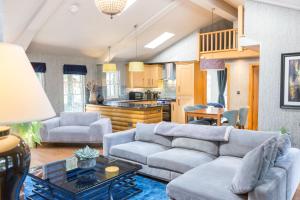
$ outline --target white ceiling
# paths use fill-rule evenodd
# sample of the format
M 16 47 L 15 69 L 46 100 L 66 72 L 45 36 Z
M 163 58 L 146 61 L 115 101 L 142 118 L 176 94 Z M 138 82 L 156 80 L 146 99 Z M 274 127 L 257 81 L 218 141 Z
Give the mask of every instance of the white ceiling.
M 278 6 L 290 8 L 300 10 L 300 0 L 254 0 L 257 1 L 270 4 L 276 5 Z
M 12 42 L 21 41 L 20 43 L 24 44 L 23 40 L 29 41 L 28 52 L 41 52 L 65 55 L 85 55 L 90 57 L 99 58 L 106 56 L 107 52 L 107 47 L 111 45 L 114 56 L 121 60 L 127 60 L 135 57 L 135 43 L 133 26 L 137 23 L 140 27 L 138 32 L 139 44 L 138 46 L 140 58 L 145 59 L 152 57 L 161 51 L 199 28 L 209 25 L 211 21 L 211 15 L 209 10 L 195 4 L 188 0 L 139 0 L 123 13 L 111 20 L 110 17 L 99 12 L 96 8 L 93 0 L 28 0 L 24 1 L 16 0 L 4 0 L 4 37 L 6 42 Z M 170 32 L 175 34 L 174 37 L 156 49 L 145 49 L 143 46 L 164 32 Z M 75 4 L 79 6 L 79 11 L 76 13 L 70 13 L 70 7 Z M 230 5 L 235 6 L 234 1 L 241 1 L 239 0 L 226 0 Z M 45 9 L 46 6 L 52 9 Z

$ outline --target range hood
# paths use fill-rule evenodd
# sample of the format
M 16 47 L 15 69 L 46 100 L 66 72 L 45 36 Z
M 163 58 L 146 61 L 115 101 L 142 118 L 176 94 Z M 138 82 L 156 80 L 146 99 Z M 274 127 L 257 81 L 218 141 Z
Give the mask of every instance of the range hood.
M 166 80 L 176 80 L 176 64 L 174 63 L 166 63 L 164 64 L 163 73 L 163 79 Z

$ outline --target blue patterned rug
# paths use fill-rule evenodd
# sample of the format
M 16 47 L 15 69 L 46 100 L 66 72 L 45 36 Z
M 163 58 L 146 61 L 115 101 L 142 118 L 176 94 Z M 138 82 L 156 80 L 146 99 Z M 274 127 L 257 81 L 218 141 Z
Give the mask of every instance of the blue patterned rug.
M 143 190 L 144 191 L 135 196 L 129 199 L 132 200 L 168 200 L 166 193 L 166 184 L 162 182 L 156 180 L 141 176 L 136 176 L 136 182 L 139 188 Z M 27 178 L 25 181 L 25 197 L 31 195 L 32 187 L 32 182 L 30 178 Z

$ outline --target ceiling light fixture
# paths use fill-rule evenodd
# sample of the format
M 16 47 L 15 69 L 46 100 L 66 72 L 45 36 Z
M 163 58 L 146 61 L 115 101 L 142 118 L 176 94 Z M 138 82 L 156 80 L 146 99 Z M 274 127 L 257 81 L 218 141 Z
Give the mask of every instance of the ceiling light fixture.
M 117 71 L 117 67 L 116 64 L 112 63 L 110 63 L 110 52 L 111 48 L 109 45 L 108 50 L 108 62 L 103 64 L 103 70 L 101 70 L 105 73 L 110 72 L 115 72 Z
M 165 32 L 159 36 L 155 39 L 146 45 L 145 44 L 145 48 L 147 48 L 154 49 L 162 44 L 171 38 L 174 37 L 175 34 L 167 32 Z
M 137 61 L 138 59 L 137 60 L 138 56 L 138 45 L 137 30 L 137 25 L 135 25 L 134 28 L 135 28 L 136 42 L 136 60 L 131 62 L 129 62 L 129 71 L 132 72 L 139 72 L 144 71 L 144 63 L 140 61 Z
M 113 17 L 113 16 L 122 12 L 126 6 L 127 0 L 95 0 L 95 4 L 99 11 L 101 11 L 103 13 L 111 16 L 111 20 Z

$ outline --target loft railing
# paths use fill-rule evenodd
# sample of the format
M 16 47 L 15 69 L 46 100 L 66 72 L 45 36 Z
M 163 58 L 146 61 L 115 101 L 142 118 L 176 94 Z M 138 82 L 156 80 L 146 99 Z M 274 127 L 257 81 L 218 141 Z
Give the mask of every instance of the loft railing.
M 236 29 L 228 29 L 226 30 L 219 31 L 204 33 L 200 33 L 200 53 L 211 53 L 224 51 L 237 50 L 238 46 L 238 30 Z

